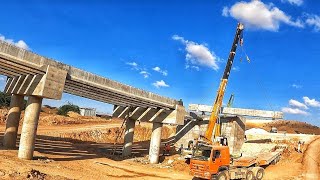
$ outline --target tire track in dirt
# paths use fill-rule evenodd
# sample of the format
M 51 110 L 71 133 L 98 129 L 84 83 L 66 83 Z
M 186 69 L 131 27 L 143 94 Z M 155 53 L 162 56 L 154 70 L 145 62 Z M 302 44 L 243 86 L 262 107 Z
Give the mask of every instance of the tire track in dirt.
M 307 180 L 319 180 L 320 176 L 319 175 L 319 168 L 320 162 L 318 161 L 320 154 L 320 137 L 318 137 L 312 141 L 308 146 L 305 152 L 304 153 L 303 157 L 304 175 Z

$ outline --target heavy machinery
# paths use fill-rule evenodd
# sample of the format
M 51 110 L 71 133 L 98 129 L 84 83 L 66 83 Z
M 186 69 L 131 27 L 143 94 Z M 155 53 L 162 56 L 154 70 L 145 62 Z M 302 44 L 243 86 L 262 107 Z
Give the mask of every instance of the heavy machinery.
M 201 138 L 204 140 L 201 140 L 197 143 L 190 161 L 190 172 L 193 176 L 205 179 L 216 179 L 220 180 L 225 179 L 249 179 L 247 180 L 256 179 L 262 179 L 264 173 L 264 169 L 260 167 L 253 167 L 260 164 L 255 158 L 247 158 L 249 159 L 242 158 L 241 160 L 234 162 L 230 159 L 231 157 L 228 145 L 227 147 L 217 143 L 220 135 L 220 125 L 219 116 L 222 105 L 222 103 L 229 77 L 232 67 L 238 44 L 242 44 L 242 34 L 244 27 L 242 23 L 238 23 L 235 36 L 224 72 L 218 89 L 216 98 L 214 102 L 213 107 L 205 135 Z

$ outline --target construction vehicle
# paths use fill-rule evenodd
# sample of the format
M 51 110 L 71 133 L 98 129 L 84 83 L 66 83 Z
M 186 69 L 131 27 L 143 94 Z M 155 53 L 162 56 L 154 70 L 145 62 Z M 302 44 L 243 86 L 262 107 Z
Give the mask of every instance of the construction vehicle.
M 229 77 L 232 67 L 238 44 L 242 44 L 242 34 L 244 27 L 242 23 L 238 23 L 235 36 L 224 72 L 218 89 L 216 98 L 214 102 L 213 107 L 207 128 L 204 136 L 202 136 L 202 140 L 198 141 L 192 155 L 190 162 L 190 174 L 196 177 L 206 179 L 216 179 L 220 180 L 225 179 L 249 179 L 247 180 L 255 179 L 259 180 L 263 178 L 264 173 L 264 169 L 258 166 L 265 162 L 269 162 L 269 159 L 259 159 L 256 157 L 246 157 L 240 158 L 236 160 L 231 159 L 230 151 L 228 146 L 223 146 L 220 144 L 218 144 L 220 135 L 220 121 L 219 116 L 222 105 L 222 103 Z M 233 98 L 231 97 L 230 103 Z

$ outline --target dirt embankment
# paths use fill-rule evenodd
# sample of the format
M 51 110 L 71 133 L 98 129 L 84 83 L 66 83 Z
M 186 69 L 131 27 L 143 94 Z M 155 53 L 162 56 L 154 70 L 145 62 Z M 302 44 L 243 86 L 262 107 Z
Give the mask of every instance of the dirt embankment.
M 316 126 L 303 122 L 296 121 L 290 120 L 277 120 L 267 123 L 254 123 L 252 122 L 246 123 L 246 129 L 255 128 L 259 128 L 263 129 L 267 131 L 270 131 L 272 127 L 276 127 L 278 131 L 286 131 L 287 133 L 300 134 L 311 134 L 320 135 L 320 128 Z
M 102 143 L 114 143 L 118 135 L 122 135 L 118 137 L 117 142 L 118 143 L 123 143 L 124 137 L 124 128 L 121 129 L 120 125 L 119 123 L 118 127 L 105 128 L 101 129 L 97 128 L 98 129 L 84 130 L 68 132 L 56 132 L 50 133 L 50 135 L 61 138 L 70 138 L 73 140 L 87 141 L 91 142 Z M 147 124 L 143 124 L 139 125 L 136 125 L 134 135 L 134 142 L 148 141 L 151 137 L 152 129 L 151 127 L 146 125 Z M 174 128 L 166 126 L 163 126 L 162 131 L 161 138 L 163 139 L 167 139 L 175 133 Z
M 317 137 L 309 144 L 305 152 L 304 151 L 303 160 L 304 174 L 306 179 L 311 180 L 316 180 L 320 179 L 320 137 Z

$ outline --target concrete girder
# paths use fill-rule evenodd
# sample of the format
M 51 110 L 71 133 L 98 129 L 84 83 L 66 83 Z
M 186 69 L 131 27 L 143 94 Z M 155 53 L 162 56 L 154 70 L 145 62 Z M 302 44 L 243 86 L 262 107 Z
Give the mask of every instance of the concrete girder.
M 143 122 L 156 122 L 168 124 L 175 124 L 182 125 L 184 122 L 184 118 L 186 113 L 183 106 L 177 105 L 176 110 L 170 110 L 150 108 L 136 107 L 130 115 L 131 119 Z M 125 118 L 126 113 L 125 112 L 129 110 L 125 107 L 114 106 L 113 117 L 121 118 Z
M 76 95 L 94 100 L 102 102 L 109 103 L 116 105 L 125 106 L 141 106 L 146 107 L 151 106 L 143 103 L 134 103 L 126 101 L 119 99 L 114 99 L 114 98 L 107 95 L 103 95 L 80 89 L 78 89 L 74 87 L 70 87 L 70 85 L 67 86 L 66 85 L 64 91 L 67 93 Z
M 236 108 L 222 107 L 221 109 L 221 113 L 224 114 L 234 115 L 245 116 L 259 117 L 268 118 L 279 119 L 283 119 L 283 113 L 278 111 L 270 111 L 262 110 L 250 109 Z M 199 104 L 189 104 L 189 108 L 187 108 L 191 111 L 204 112 L 211 112 L 212 108 L 212 106 L 205 105 Z
M 155 107 L 167 108 L 167 107 L 155 102 L 142 101 L 136 98 L 132 97 L 126 97 L 120 94 L 113 92 L 107 91 L 98 87 L 96 87 L 89 85 L 85 84 L 81 84 L 81 83 L 68 80 L 65 82 L 67 82 L 66 87 L 73 86 L 78 88 L 76 89 L 82 89 L 86 91 L 86 92 L 90 92 L 90 91 L 98 95 L 103 95 L 116 100 L 116 101 L 120 101 L 127 102 L 127 106 L 141 106 L 141 104 L 143 104 L 145 105 L 141 107 L 152 107 L 157 108 Z
M 24 74 L 13 72 L 10 70 L 6 69 L 2 67 L 0 67 L 0 72 L 1 74 L 6 76 L 11 77 L 22 75 Z
M 147 102 L 140 101 L 133 98 L 127 97 L 129 98 L 124 97 L 120 97 L 122 96 L 117 94 L 101 90 L 102 89 L 91 87 L 87 88 L 87 85 L 81 85 L 77 83 L 71 82 L 69 84 L 69 80 L 67 80 L 67 83 L 64 91 L 68 93 L 83 96 L 85 97 L 87 93 L 88 95 L 93 94 L 93 99 L 96 97 L 100 97 L 99 99 L 97 98 L 95 99 L 97 100 L 111 103 L 115 105 L 123 104 L 125 106 L 131 106 L 136 107 L 134 106 L 149 107 L 155 107 L 159 106 L 163 107 L 163 106 L 156 104 L 154 104 Z
M 65 70 L 69 73 L 68 74 L 67 79 L 72 82 L 77 83 L 81 86 L 89 85 L 95 88 L 98 88 L 110 94 L 115 100 L 119 99 L 124 101 L 127 106 L 138 102 L 142 102 L 148 106 L 149 108 L 149 104 L 156 107 L 156 108 L 171 109 L 173 110 L 180 102 L 173 99 L 168 98 L 136 88 L 116 82 L 106 78 L 78 69 L 44 57 L 23 49 L 14 46 L 3 41 L 0 41 L 0 65 L 3 64 L 6 69 L 10 69 L 11 71 L 20 74 L 10 74 L 10 77 L 19 75 L 36 74 L 44 74 L 47 70 L 42 66 L 50 66 Z M 65 85 L 68 86 L 69 82 Z M 7 72 L 5 75 L 9 75 Z M 139 105 L 135 106 L 139 108 Z
M 44 71 L 40 71 L 36 69 L 28 67 L 24 65 L 20 65 L 20 64 L 5 60 L 6 59 L 0 58 L 0 63 L 1 67 L 7 68 L 8 69 L 12 69 L 23 74 L 42 74 L 46 72 Z

